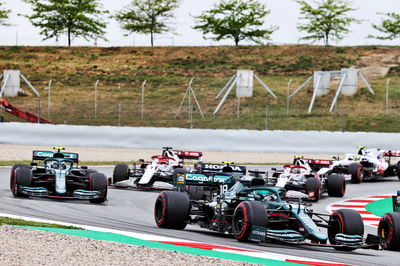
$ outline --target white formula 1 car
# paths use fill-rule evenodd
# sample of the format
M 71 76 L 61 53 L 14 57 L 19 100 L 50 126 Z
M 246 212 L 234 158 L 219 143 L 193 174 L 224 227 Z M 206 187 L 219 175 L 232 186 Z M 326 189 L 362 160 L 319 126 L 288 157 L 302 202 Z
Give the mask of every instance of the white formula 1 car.
M 301 156 L 296 156 L 292 165 L 283 165 L 283 171 L 277 171 L 276 168 L 271 178 L 268 178 L 268 184 L 283 188 L 287 190 L 296 190 L 304 193 L 308 195 L 309 200 L 318 201 L 322 194 L 326 193 L 332 197 L 343 197 L 345 193 L 346 187 L 345 177 L 341 174 L 331 173 L 330 166 L 332 164 L 332 160 L 306 159 Z
M 344 160 L 334 160 L 331 166 L 331 171 L 334 173 L 339 173 L 350 176 L 352 183 L 360 183 L 366 180 L 377 179 L 377 178 L 397 176 L 400 180 L 400 164 L 399 162 L 392 164 L 391 159 L 394 157 L 400 157 L 400 151 L 373 149 L 368 149 L 364 146 L 359 146 L 359 150 L 357 154 L 346 154 Z
M 153 155 L 150 162 L 145 162 L 141 159 L 142 163 L 138 168 L 135 164 L 132 168 L 125 164 L 117 164 L 114 169 L 111 182 L 114 186 L 121 187 L 152 187 L 156 181 L 160 181 L 168 183 L 172 183 L 172 176 L 177 172 L 187 172 L 191 170 L 186 166 L 184 164 L 184 159 L 197 160 L 196 164 L 200 163 L 202 159 L 202 152 L 192 151 L 172 150 L 172 147 L 164 147 L 161 155 Z

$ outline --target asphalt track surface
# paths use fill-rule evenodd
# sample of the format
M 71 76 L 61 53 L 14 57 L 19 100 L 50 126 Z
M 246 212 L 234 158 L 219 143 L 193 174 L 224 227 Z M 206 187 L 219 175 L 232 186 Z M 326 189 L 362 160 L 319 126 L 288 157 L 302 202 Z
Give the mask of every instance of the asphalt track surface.
M 281 245 L 269 243 L 240 243 L 230 236 L 202 229 L 194 225 L 189 225 L 184 231 L 161 229 L 156 226 L 153 217 L 153 205 L 158 194 L 157 192 L 110 188 L 107 202 L 101 205 L 91 204 L 85 201 L 69 200 L 60 200 L 37 198 L 17 198 L 13 197 L 9 188 L 9 181 L 10 167 L 0 167 L 0 212 L 45 219 L 110 228 L 114 229 L 152 234 L 208 243 L 212 244 L 257 250 L 324 260 L 356 265 L 400 265 L 399 260 L 400 256 L 399 252 L 368 250 L 358 250 L 350 252 L 337 251 L 332 248 L 322 247 L 310 247 Z M 398 178 L 389 178 L 384 181 L 359 184 L 348 184 L 344 199 L 381 194 L 393 194 L 400 186 Z M 329 204 L 343 199 L 328 197 L 321 199 L 319 203 L 313 205 L 314 211 L 326 213 L 325 207 Z M 112 167 L 100 167 L 94 167 L 108 176 L 112 175 Z M 366 226 L 366 233 L 376 233 L 376 229 Z M 266 167 L 256 167 L 261 170 Z M 255 165 L 248 168 L 255 168 Z

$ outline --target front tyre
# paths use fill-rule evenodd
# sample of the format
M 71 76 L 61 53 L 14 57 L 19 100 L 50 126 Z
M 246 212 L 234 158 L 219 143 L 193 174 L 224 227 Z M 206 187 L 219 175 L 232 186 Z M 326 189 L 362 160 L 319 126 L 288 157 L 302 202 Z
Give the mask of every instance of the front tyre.
M 161 228 L 165 228 L 183 230 L 186 226 L 188 222 L 190 209 L 190 202 L 189 198 L 187 194 L 183 192 L 169 191 L 165 191 L 160 193 L 156 200 L 154 210 L 154 218 L 157 226 Z
M 331 244 L 335 245 L 337 244 L 335 238 L 337 234 L 357 235 L 362 236 L 364 235 L 364 226 L 363 221 L 360 214 L 356 211 L 351 209 L 339 209 L 333 213 L 330 217 L 329 222 L 328 233 L 328 237 Z M 350 247 L 334 247 L 335 249 L 345 251 L 351 251 L 355 249 Z
M 311 177 L 310 177 L 306 179 L 306 185 L 305 183 L 306 191 L 307 196 L 308 194 L 309 199 L 316 202 L 319 201 L 321 194 L 321 182 L 319 178 Z
M 20 192 L 20 186 L 31 186 L 32 184 L 33 176 L 32 171 L 30 168 L 24 167 L 19 167 L 15 169 L 15 175 L 11 177 L 10 184 L 11 182 L 11 190 L 14 196 L 17 197 L 27 197 L 27 195 L 25 194 Z
M 345 193 L 346 189 L 346 184 L 345 177 L 342 175 L 336 174 L 332 174 L 328 176 L 327 184 L 327 188 L 328 194 L 330 197 L 343 197 Z
M 92 191 L 99 191 L 101 195 L 101 197 L 93 199 L 90 200 L 91 203 L 102 203 L 106 201 L 107 195 L 107 179 L 105 175 L 101 173 L 93 173 L 89 175 L 89 190 Z
M 232 220 L 232 228 L 234 237 L 239 241 L 243 242 L 248 241 L 251 235 L 252 226 L 266 227 L 268 222 L 267 210 L 266 210 L 265 206 L 258 202 L 250 201 L 244 201 L 237 206 L 234 212 Z
M 129 179 L 129 169 L 128 165 L 124 164 L 119 164 L 115 165 L 113 173 L 113 180 L 112 180 L 114 184 L 118 182 L 123 181 Z
M 378 230 L 378 234 L 380 242 L 381 248 L 394 251 L 400 251 L 400 213 L 390 212 L 382 216 L 379 223 Z
M 356 184 L 361 183 L 363 182 L 364 178 L 365 172 L 362 165 L 358 163 L 353 163 L 348 166 L 348 171 L 351 176 L 351 182 Z

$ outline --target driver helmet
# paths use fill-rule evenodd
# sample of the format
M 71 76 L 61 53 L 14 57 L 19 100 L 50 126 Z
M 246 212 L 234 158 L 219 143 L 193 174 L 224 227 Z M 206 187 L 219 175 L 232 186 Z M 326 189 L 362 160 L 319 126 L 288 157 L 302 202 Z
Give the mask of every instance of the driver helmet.
M 50 166 L 52 167 L 50 168 L 57 169 L 59 168 L 59 163 L 57 161 L 53 161 Z

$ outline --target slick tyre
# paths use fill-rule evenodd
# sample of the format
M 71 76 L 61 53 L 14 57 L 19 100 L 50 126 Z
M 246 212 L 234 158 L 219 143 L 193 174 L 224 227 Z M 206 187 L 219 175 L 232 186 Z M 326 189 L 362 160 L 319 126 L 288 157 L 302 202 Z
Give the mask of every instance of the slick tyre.
M 13 182 L 11 190 L 14 196 L 17 197 L 28 197 L 25 194 L 20 192 L 20 186 L 31 186 L 33 178 L 32 171 L 30 168 L 24 167 L 19 167 L 15 169 L 15 175 L 12 181 Z
M 89 190 L 92 191 L 100 191 L 102 197 L 98 198 L 92 199 L 89 201 L 92 203 L 102 203 L 106 201 L 107 195 L 107 179 L 105 175 L 101 173 L 94 173 L 89 176 Z
M 316 202 L 319 201 L 321 194 L 321 182 L 319 178 L 311 177 L 310 177 L 306 179 L 305 189 L 306 187 L 306 194 L 308 195 L 309 199 Z
M 363 182 L 365 173 L 362 165 L 358 163 L 353 163 L 348 166 L 348 171 L 351 176 L 351 182 L 356 184 L 361 183 Z
M 350 235 L 355 235 L 364 236 L 364 226 L 363 221 L 360 214 L 356 211 L 351 209 L 339 209 L 332 214 L 329 219 L 328 236 L 330 243 L 334 245 L 336 244 L 335 236 L 340 233 Z M 351 251 L 355 249 L 350 247 L 334 247 L 335 249 L 345 251 Z
M 382 216 L 379 223 L 378 229 L 378 233 L 380 244 L 383 249 L 395 251 L 400 251 L 400 213 L 390 212 Z
M 160 193 L 156 200 L 154 210 L 154 218 L 156 223 L 158 227 L 163 228 L 182 230 L 185 228 L 188 222 L 190 209 L 190 202 L 189 198 L 187 194 L 183 192 L 170 191 L 166 191 Z
M 26 165 L 22 164 L 16 164 L 12 166 L 10 174 L 10 188 L 12 191 L 12 188 L 16 174 L 17 167 L 18 168 L 23 167 L 27 167 Z
M 267 210 L 266 210 L 265 206 L 258 202 L 250 201 L 244 201 L 237 206 L 234 212 L 232 220 L 232 226 L 233 234 L 236 239 L 241 242 L 249 241 L 251 236 L 252 228 L 254 226 L 266 227 L 268 222 Z
M 400 162 L 398 162 L 396 166 L 396 171 L 397 169 L 396 173 L 397 171 L 397 176 L 400 181 Z
M 333 197 L 342 197 L 345 195 L 346 187 L 346 183 L 345 178 L 343 175 L 337 174 L 332 174 L 328 176 L 327 185 L 328 196 Z
M 124 164 L 118 164 L 114 167 L 113 176 L 113 182 L 114 184 L 121 181 L 129 179 L 129 169 L 128 165 Z

